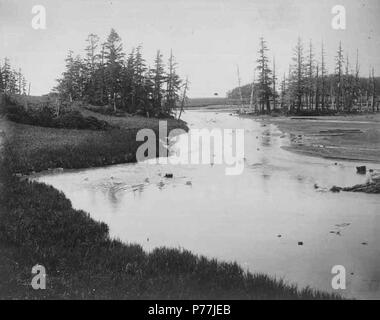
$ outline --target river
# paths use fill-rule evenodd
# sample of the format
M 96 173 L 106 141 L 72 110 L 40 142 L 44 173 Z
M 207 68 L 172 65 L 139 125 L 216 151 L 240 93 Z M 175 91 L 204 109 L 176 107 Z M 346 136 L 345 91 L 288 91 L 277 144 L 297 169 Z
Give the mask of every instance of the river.
M 108 224 L 111 236 L 128 243 L 140 243 L 147 251 L 159 246 L 180 247 L 190 250 L 194 253 L 227 261 L 236 261 L 245 269 L 254 272 L 261 272 L 297 285 L 301 288 L 308 286 L 357 298 L 380 298 L 380 196 L 357 193 L 331 193 L 326 190 L 334 185 L 345 186 L 366 182 L 367 177 L 356 174 L 355 166 L 365 164 L 352 162 L 331 160 L 295 154 L 280 148 L 289 144 L 289 136 L 283 134 L 273 125 L 265 125 L 253 119 L 240 118 L 221 111 L 186 111 L 182 118 L 188 122 L 190 129 L 201 128 L 244 129 L 245 139 L 244 171 L 239 175 L 226 175 L 224 164 L 196 164 L 190 165 L 158 164 L 154 161 L 117 165 L 91 169 L 44 173 L 37 175 L 34 179 L 53 186 L 64 193 L 72 202 L 74 208 L 86 210 L 96 220 L 103 221 Z M 333 291 L 331 284 L 333 276 L 331 270 L 334 265 L 343 265 L 346 271 L 346 290 Z M 182 135 L 171 149 L 174 150 L 185 143 L 187 135 Z M 371 168 L 380 169 L 380 165 L 366 164 Z M 165 173 L 172 173 L 174 178 L 165 178 Z M 200 150 L 189 150 L 192 154 Z

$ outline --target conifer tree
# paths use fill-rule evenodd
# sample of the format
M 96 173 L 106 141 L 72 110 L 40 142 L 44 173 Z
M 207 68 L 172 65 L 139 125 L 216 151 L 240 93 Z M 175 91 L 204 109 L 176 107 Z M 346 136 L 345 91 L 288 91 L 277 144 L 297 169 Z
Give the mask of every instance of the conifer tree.
M 257 64 L 256 68 L 258 72 L 259 95 L 259 99 L 261 107 L 261 111 L 264 111 L 264 105 L 267 113 L 271 112 L 270 103 L 270 99 L 272 95 L 272 87 L 271 89 L 272 81 L 272 72 L 269 67 L 269 60 L 267 56 L 268 49 L 266 42 L 262 36 L 260 39 L 260 47 L 258 52 L 259 56 L 257 60 L 256 59 Z
M 175 62 L 173 54 L 171 49 L 171 51 L 170 56 L 168 62 L 168 71 L 166 80 L 167 84 L 165 102 L 165 113 L 169 115 L 171 114 L 173 110 L 176 106 L 176 104 L 179 99 L 179 92 L 181 85 L 181 81 L 179 76 L 176 71 L 177 65 L 177 63 Z
M 97 52 L 98 45 L 100 38 L 96 35 L 91 33 L 86 40 L 87 44 L 85 51 L 86 54 L 84 60 L 83 70 L 85 74 L 85 95 L 87 99 L 90 103 L 96 103 L 96 83 L 97 85 L 96 76 L 96 71 L 99 61 L 99 55 Z
M 164 67 L 163 62 L 163 58 L 161 53 L 158 49 L 154 63 L 154 66 L 152 70 L 153 90 L 152 98 L 153 102 L 153 106 L 155 110 L 156 114 L 161 116 L 165 113 L 164 112 L 162 105 L 162 99 L 164 95 L 163 83 L 164 83 L 166 79 Z
M 305 62 L 303 50 L 303 46 L 301 38 L 298 38 L 297 44 L 294 50 L 293 63 L 294 63 L 293 67 L 292 78 L 292 92 L 295 99 L 295 103 L 297 112 L 301 112 L 302 103 L 302 99 L 304 95 L 305 91 Z
M 321 50 L 321 105 L 322 111 L 325 110 L 326 106 L 326 80 L 327 72 L 325 60 L 325 54 L 324 45 L 322 41 Z
M 315 69 L 314 62 L 314 55 L 313 50 L 312 41 L 310 40 L 306 66 L 307 80 L 306 82 L 307 88 L 306 92 L 307 96 L 307 105 L 308 109 L 312 109 L 313 104 L 314 90 L 314 81 L 315 83 L 314 74 Z
M 343 52 L 342 46 L 340 41 L 336 57 L 335 58 L 336 63 L 335 67 L 336 83 L 336 107 L 338 111 L 342 110 L 343 100 L 343 67 L 344 63 Z
M 110 33 L 105 44 L 105 52 L 106 68 L 105 73 L 106 77 L 106 86 L 108 97 L 108 103 L 112 104 L 114 111 L 116 111 L 117 105 L 117 101 L 120 96 L 121 82 L 121 74 L 123 66 L 123 62 L 124 54 L 122 48 L 121 39 L 115 30 L 112 28 Z

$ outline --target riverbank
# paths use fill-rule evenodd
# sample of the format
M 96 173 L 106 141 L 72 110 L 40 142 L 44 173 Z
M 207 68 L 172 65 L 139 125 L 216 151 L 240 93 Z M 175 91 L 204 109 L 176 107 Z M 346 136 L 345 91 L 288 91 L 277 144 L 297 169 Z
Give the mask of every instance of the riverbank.
M 82 130 L 49 128 L 22 124 L 3 120 L 2 124 L 5 133 L 4 156 L 8 166 L 13 173 L 24 174 L 57 168 L 74 169 L 95 167 L 136 161 L 135 154 L 138 147 L 142 142 L 135 141 L 138 130 L 146 128 L 154 130 L 158 138 L 159 119 L 136 116 L 125 117 L 107 116 L 86 110 L 80 110 L 84 115 L 95 117 L 112 125 L 115 129 L 105 130 Z M 167 121 L 168 131 L 177 128 L 189 130 L 184 122 L 173 119 L 163 119 L 160 121 Z
M 186 250 L 163 248 L 159 248 L 150 253 L 145 252 L 139 244 L 125 244 L 110 238 L 107 225 L 93 220 L 86 212 L 73 209 L 71 203 L 61 192 L 44 184 L 19 179 L 13 173 L 23 173 L 59 167 L 71 168 L 89 165 L 99 166 L 112 163 L 112 157 L 103 159 L 102 155 L 107 156 L 108 151 L 115 155 L 121 150 L 135 151 L 136 144 L 132 144 L 133 134 L 115 137 L 113 130 L 106 134 L 84 130 L 74 130 L 43 128 L 3 122 L 6 134 L 5 148 L 2 153 L 5 158 L 0 168 L 0 298 L 25 299 L 169 299 L 332 299 L 340 297 L 307 288 L 303 290 L 263 274 L 253 274 L 246 272 L 235 263 L 225 263 L 194 254 Z M 34 291 L 29 284 L 32 278 L 31 269 L 36 264 L 42 264 L 47 270 L 47 290 Z M 132 158 L 120 159 L 125 163 Z

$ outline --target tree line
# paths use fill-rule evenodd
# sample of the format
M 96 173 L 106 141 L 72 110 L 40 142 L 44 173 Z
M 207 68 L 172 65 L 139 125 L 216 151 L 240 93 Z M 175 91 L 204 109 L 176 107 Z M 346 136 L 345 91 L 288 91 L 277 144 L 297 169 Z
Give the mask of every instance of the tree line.
M 279 78 L 276 72 L 275 58 L 271 64 L 268 54 L 269 49 L 265 40 L 261 36 L 259 46 L 258 55 L 254 74 L 257 74 L 257 81 L 255 77 L 251 84 L 235 88 L 227 93 L 228 98 L 240 100 L 240 104 L 247 106 L 259 113 L 269 113 L 275 111 L 281 111 L 293 113 L 311 112 L 316 113 L 367 111 L 379 111 L 379 102 L 377 98 L 377 89 L 380 83 L 380 79 L 375 77 L 373 66 L 369 71 L 368 77 L 360 77 L 359 51 L 356 52 L 356 62 L 350 63 L 348 55 L 345 55 L 340 41 L 334 58 L 335 68 L 333 72 L 328 72 L 326 64 L 326 54 L 323 42 L 317 54 L 311 40 L 306 49 L 300 37 L 293 50 L 292 62 L 289 66 L 288 73 Z
M 186 92 L 188 82 L 181 79 L 177 72 L 177 64 L 172 52 L 166 64 L 164 62 L 162 53 L 158 49 L 152 67 L 148 66 L 142 54 L 142 45 L 133 48 L 129 54 L 125 54 L 121 39 L 115 30 L 112 29 L 105 42 L 101 43 L 99 36 L 90 33 L 86 41 L 85 56 L 76 55 L 70 50 L 66 58 L 66 68 L 55 89 L 61 101 L 71 102 L 77 100 L 100 106 L 109 106 L 115 111 L 122 110 L 132 114 L 136 113 L 151 117 L 169 116 L 173 114 L 173 109 L 185 98 L 181 96 L 181 91 Z
M 27 89 L 27 81 L 20 68 L 17 70 L 11 66 L 9 59 L 5 57 L 3 64 L 0 63 L 0 93 L 26 95 L 28 90 L 29 94 L 29 89 Z

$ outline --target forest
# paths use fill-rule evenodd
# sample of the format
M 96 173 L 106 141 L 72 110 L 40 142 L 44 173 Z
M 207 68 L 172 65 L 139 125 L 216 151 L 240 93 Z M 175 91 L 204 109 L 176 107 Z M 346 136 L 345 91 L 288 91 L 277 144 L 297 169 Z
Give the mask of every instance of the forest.
M 241 86 L 239 72 L 238 77 L 239 86 L 227 93 L 228 98 L 237 101 L 246 112 L 261 113 L 267 113 L 280 112 L 294 114 L 317 114 L 350 113 L 368 111 L 374 112 L 379 111 L 379 103 L 377 89 L 380 84 L 380 78 L 375 77 L 375 71 L 373 67 L 369 70 L 368 77 L 360 77 L 359 51 L 356 52 L 356 61 L 352 64 L 343 50 L 341 41 L 334 57 L 335 68 L 332 72 L 327 69 L 325 49 L 323 43 L 317 53 L 311 40 L 306 50 L 302 38 L 299 38 L 293 50 L 292 61 L 289 66 L 288 73 L 281 76 L 276 73 L 276 66 L 275 59 L 271 62 L 268 56 L 268 45 L 264 38 L 260 38 L 258 55 L 252 83 Z
M 141 45 L 133 48 L 129 54 L 124 53 L 121 38 L 112 28 L 105 42 L 101 42 L 99 37 L 91 33 L 86 40 L 85 53 L 84 57 L 69 50 L 65 62 L 65 70 L 57 81 L 57 85 L 49 95 L 49 105 L 41 105 L 45 110 L 49 109 L 58 116 L 70 107 L 74 102 L 78 102 L 95 106 L 104 107 L 104 111 L 111 113 L 123 112 L 142 115 L 148 117 L 171 117 L 176 106 L 185 104 L 189 80 L 183 81 L 177 73 L 177 63 L 172 51 L 166 64 L 162 54 L 158 49 L 152 67 L 148 66 L 143 56 Z M 9 59 L 5 58 L 2 67 L 0 64 L 0 92 L 12 98 L 18 95 L 30 95 L 30 83 L 28 84 L 20 69 L 16 71 L 10 64 Z
M 164 117 L 171 116 L 175 107 L 180 100 L 181 91 L 183 87 L 187 87 L 187 82 L 182 81 L 177 73 L 177 65 L 172 51 L 165 67 L 162 53 L 158 50 L 152 67 L 148 67 L 142 53 L 142 45 L 132 49 L 127 56 L 124 51 L 121 39 L 115 30 L 112 29 L 105 42 L 101 43 L 99 36 L 90 33 L 86 41 L 85 54 L 84 58 L 69 51 L 66 60 L 66 69 L 58 81 L 58 85 L 54 90 L 58 95 L 59 102 L 83 101 L 90 104 L 100 106 L 110 106 L 114 112 L 121 110 L 133 114 L 138 114 L 150 117 Z

